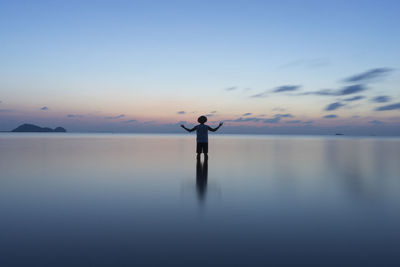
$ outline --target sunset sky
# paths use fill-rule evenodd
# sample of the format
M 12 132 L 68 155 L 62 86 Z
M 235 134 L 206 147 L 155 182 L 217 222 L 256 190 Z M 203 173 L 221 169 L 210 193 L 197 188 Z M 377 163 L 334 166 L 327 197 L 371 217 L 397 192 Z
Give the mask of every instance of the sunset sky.
M 2 1 L 0 3 L 0 131 L 8 131 L 23 123 L 30 123 L 51 127 L 62 126 L 73 132 L 180 132 L 179 124 L 193 125 L 199 115 L 208 115 L 210 125 L 225 121 L 223 132 L 228 133 L 266 133 L 329 134 L 339 132 L 354 134 L 400 135 L 400 1 L 168 1 Z

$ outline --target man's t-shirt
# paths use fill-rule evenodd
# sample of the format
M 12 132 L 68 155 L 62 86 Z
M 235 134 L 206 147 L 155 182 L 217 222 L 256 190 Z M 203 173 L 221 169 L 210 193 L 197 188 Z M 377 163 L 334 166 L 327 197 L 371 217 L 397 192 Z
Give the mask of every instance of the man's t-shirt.
M 200 124 L 196 126 L 195 127 L 197 135 L 197 139 L 196 139 L 198 143 L 208 143 L 208 132 L 209 126 L 204 124 Z

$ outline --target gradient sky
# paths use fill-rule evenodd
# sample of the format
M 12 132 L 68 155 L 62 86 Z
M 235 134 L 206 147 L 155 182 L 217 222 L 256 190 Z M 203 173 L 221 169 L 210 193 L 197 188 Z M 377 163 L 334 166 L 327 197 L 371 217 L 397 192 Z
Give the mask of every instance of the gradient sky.
M 400 135 L 400 52 L 400 1 L 151 1 L 8 1 L 0 0 L 0 131 L 8 131 L 23 123 L 32 123 L 48 127 L 64 126 L 68 131 L 161 132 L 180 132 L 178 125 L 182 122 L 192 125 L 200 114 L 208 114 L 210 124 L 225 121 L 224 133 L 286 133 L 329 134 L 339 132 L 358 134 Z

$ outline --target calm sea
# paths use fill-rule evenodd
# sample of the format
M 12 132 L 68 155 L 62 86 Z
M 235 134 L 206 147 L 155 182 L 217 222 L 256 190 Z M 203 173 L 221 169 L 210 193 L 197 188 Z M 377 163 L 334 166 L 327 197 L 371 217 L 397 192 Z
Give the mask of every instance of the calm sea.
M 2 133 L 0 137 L 0 266 L 280 266 L 400 266 L 400 138 L 374 138 L 299 136 L 236 136 L 210 135 L 209 160 L 197 162 L 195 155 L 195 140 L 193 135 L 65 134 L 18 134 Z

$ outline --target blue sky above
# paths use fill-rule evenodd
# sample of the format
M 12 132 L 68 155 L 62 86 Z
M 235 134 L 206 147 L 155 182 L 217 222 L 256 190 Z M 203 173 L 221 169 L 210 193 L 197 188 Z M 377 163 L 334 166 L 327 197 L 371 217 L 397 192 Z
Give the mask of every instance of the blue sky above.
M 71 1 L 0 1 L 0 130 L 9 130 L 25 122 L 41 124 L 45 126 L 63 126 L 72 131 L 114 131 L 129 132 L 140 131 L 171 132 L 181 122 L 194 123 L 199 115 L 207 114 L 211 123 L 225 121 L 225 132 L 288 133 L 328 133 L 343 129 L 350 134 L 371 133 L 400 135 L 399 53 L 400 3 L 396 1 Z

